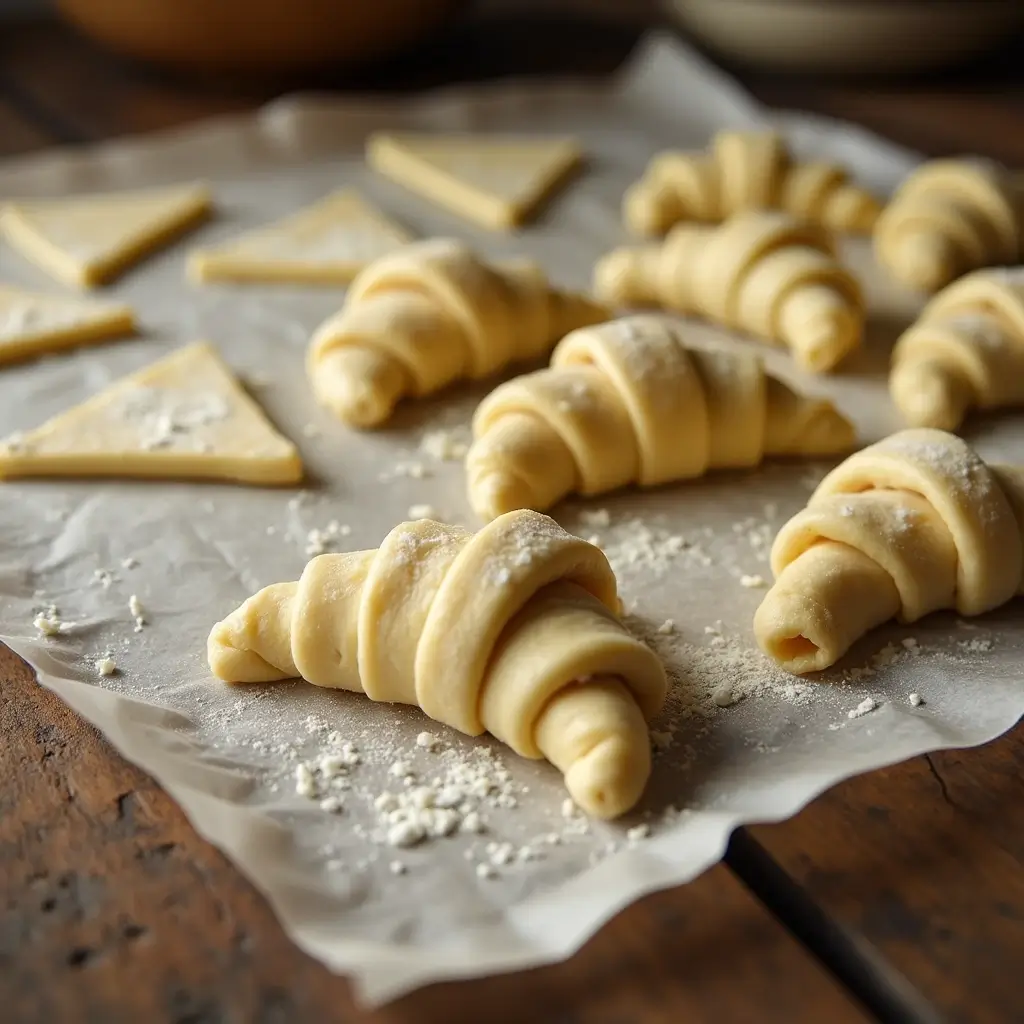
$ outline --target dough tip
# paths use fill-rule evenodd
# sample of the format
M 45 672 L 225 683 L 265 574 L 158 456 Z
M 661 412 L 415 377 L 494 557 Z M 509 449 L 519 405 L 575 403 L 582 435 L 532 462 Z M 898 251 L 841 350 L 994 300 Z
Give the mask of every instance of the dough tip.
M 953 432 L 961 425 L 970 402 L 969 387 L 965 388 L 965 382 L 956 378 L 944 367 L 908 361 L 894 369 L 890 387 L 894 400 L 904 418 L 912 427 L 928 427 Z
M 640 749 L 634 744 L 617 737 L 607 739 L 597 745 L 570 767 L 565 776 L 566 787 L 575 802 L 588 816 L 601 819 L 609 819 L 617 817 L 633 808 L 643 794 L 650 772 L 650 751 L 646 744 Z
M 511 473 L 495 469 L 489 469 L 478 475 L 471 477 L 470 486 L 470 498 L 473 509 L 481 520 L 490 521 L 508 512 L 526 508 L 535 508 L 537 502 L 531 488 L 519 477 Z
M 900 242 L 894 254 L 893 267 L 900 279 L 912 287 L 931 292 L 939 290 L 955 278 L 958 273 L 958 263 L 955 251 L 949 241 L 939 232 L 921 230 L 908 233 Z
M 806 596 L 773 588 L 768 593 L 755 613 L 754 624 L 755 635 L 762 650 L 785 670 L 798 675 L 825 669 L 836 660 L 818 641 L 815 624 L 820 617 Z

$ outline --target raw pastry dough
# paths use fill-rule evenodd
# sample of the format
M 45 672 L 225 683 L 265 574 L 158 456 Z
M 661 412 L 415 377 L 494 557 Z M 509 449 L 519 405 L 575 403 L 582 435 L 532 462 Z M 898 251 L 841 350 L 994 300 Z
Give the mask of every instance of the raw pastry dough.
M 129 306 L 32 292 L 0 284 L 0 364 L 133 333 L 135 326 L 134 312 Z
M 986 266 L 1017 263 L 1022 255 L 1022 208 L 1024 189 L 1006 170 L 991 162 L 979 159 L 957 159 L 926 162 L 904 181 L 875 225 L 874 244 L 877 261 L 902 284 L 927 291 L 938 290 L 965 272 Z
M 647 722 L 661 709 L 667 681 L 658 657 L 626 631 L 617 618 L 616 580 L 601 550 L 564 532 L 551 518 L 529 511 L 517 511 L 495 520 L 477 534 L 426 519 L 405 523 L 392 530 L 378 550 L 316 556 L 308 563 L 299 581 L 266 587 L 213 629 L 207 642 L 210 667 L 218 678 L 236 682 L 266 682 L 299 676 L 316 685 L 366 693 L 371 699 L 419 705 L 428 716 L 473 736 L 487 731 L 525 757 L 548 759 L 565 774 L 566 785 L 579 806 L 592 815 L 609 818 L 629 810 L 641 796 L 651 768 Z
M 1024 267 L 980 269 L 956 281 L 929 301 L 918 321 L 901 336 L 894 348 L 889 390 L 895 403 L 909 424 L 956 430 L 971 408 L 990 409 L 1024 404 Z
M 568 330 L 606 318 L 607 311 L 585 297 L 552 288 L 538 265 L 525 260 L 489 265 L 462 243 L 449 239 L 432 239 L 412 244 L 371 264 L 354 280 L 341 311 L 323 324 L 314 335 L 309 352 L 308 371 L 317 400 L 345 422 L 362 427 L 376 426 L 388 418 L 401 397 L 431 394 L 458 379 L 487 377 L 513 361 L 541 358 Z
M 595 268 L 595 289 L 599 298 L 614 304 L 653 304 L 701 316 L 725 326 L 789 346 L 798 364 L 812 371 L 828 371 L 862 342 L 865 306 L 858 281 L 837 261 L 832 241 L 823 229 L 778 212 L 752 211 L 739 214 L 717 227 L 683 223 L 672 230 L 663 243 L 617 249 L 604 257 Z
M 510 230 L 530 218 L 538 206 L 582 164 L 583 153 L 578 143 L 572 138 L 487 135 L 437 135 L 410 133 L 390 134 L 375 134 L 367 142 L 367 161 L 375 170 L 457 214 L 493 230 Z
M 755 614 L 754 629 L 759 646 L 786 669 L 797 674 L 824 669 L 835 663 L 861 635 L 893 617 L 910 623 L 933 611 L 948 608 L 970 617 L 1001 605 L 1021 591 L 1024 574 L 1024 467 L 988 466 L 963 440 L 942 431 L 923 428 L 902 431 L 851 456 L 823 480 L 804 509 L 782 528 L 773 545 L 771 560 L 776 582 Z
M 574 490 L 590 496 L 632 483 L 649 486 L 696 477 L 713 468 L 750 468 L 769 455 L 825 455 L 848 451 L 855 440 L 851 425 L 827 400 L 802 397 L 764 371 L 760 360 L 750 353 L 699 348 L 685 343 L 684 326 L 666 316 L 640 315 L 578 330 L 563 339 L 552 354 L 551 367 L 504 383 L 480 404 L 473 420 L 474 441 L 467 456 L 469 496 L 476 513 L 486 520 L 514 508 L 547 509 Z
M 117 381 L 88 400 L 32 430 L 9 438 L 0 445 L 0 477 L 53 476 L 90 476 L 204 478 L 259 484 L 291 484 L 301 481 L 304 469 L 295 447 L 276 431 L 209 344 L 196 343 Z
M 838 231 L 870 233 L 882 207 L 873 195 L 849 181 L 849 175 L 838 165 L 822 161 L 794 162 L 781 136 L 771 131 L 721 131 L 714 136 L 709 152 L 667 151 L 654 156 L 643 177 L 628 190 L 623 201 L 623 218 L 630 229 L 641 234 L 661 234 L 680 221 L 719 222 L 742 210 L 779 208 L 798 217 Z
M 24 255 L 61 282 L 78 287 L 92 287 L 106 282 L 147 254 L 207 217 L 211 209 L 212 199 L 208 188 L 200 183 L 182 186 L 60 199 L 34 200 L 8 204 L 0 217 L 0 227 L 10 243 Z
M 190 255 L 188 265 L 190 276 L 199 281 L 289 282 L 315 284 L 347 284 L 365 265 L 411 241 L 411 237 L 351 189 L 343 189 L 329 195 L 315 203 L 279 220 L 243 234 L 214 248 L 197 250 Z

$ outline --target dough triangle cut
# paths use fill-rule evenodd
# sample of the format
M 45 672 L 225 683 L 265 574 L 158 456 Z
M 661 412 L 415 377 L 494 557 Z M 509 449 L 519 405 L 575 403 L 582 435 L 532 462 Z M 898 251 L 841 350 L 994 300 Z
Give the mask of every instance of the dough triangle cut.
M 134 311 L 126 305 L 27 291 L 12 286 L 0 284 L 0 365 L 79 345 L 131 334 L 135 328 Z
M 232 281 L 346 284 L 366 265 L 411 241 L 411 236 L 391 221 L 353 190 L 341 189 L 308 206 L 278 220 L 242 234 L 214 248 L 196 250 L 189 257 L 189 274 L 198 281 Z
M 108 281 L 150 252 L 167 242 L 208 215 L 212 202 L 208 188 L 200 183 L 150 189 L 56 199 L 33 200 L 8 204 L 0 218 L 0 226 L 9 243 L 59 281 L 77 287 L 93 287 Z
M 401 133 L 373 135 L 367 145 L 367 160 L 374 169 L 410 189 L 464 217 L 492 229 L 509 229 L 527 220 L 545 198 L 579 166 L 584 155 L 576 140 L 565 137 L 523 137 L 507 135 L 440 135 Z
M 28 432 L 9 437 L 0 447 L 0 478 L 38 476 L 169 478 L 202 478 L 268 485 L 297 483 L 304 474 L 296 446 L 278 433 L 211 346 L 200 342 L 181 349 L 139 371 L 118 380 L 93 397 Z

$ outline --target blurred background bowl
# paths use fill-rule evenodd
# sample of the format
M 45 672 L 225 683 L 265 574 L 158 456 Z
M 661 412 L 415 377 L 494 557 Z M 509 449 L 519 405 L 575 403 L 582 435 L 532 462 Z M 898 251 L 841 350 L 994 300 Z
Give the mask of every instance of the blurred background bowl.
M 464 4 L 466 0 L 57 0 L 60 11 L 70 22 L 102 44 L 126 56 L 174 68 L 213 73 L 284 74 L 324 67 L 347 68 L 393 53 L 428 35 Z
M 691 36 L 728 60 L 751 67 L 786 72 L 907 73 L 938 69 L 977 56 L 1018 32 L 1024 24 L 1024 4 L 1016 0 L 665 0 L 669 11 Z

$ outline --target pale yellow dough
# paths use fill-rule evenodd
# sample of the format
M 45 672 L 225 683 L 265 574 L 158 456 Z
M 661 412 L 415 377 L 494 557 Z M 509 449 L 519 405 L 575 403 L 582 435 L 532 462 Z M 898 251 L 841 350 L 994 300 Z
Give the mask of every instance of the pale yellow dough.
M 721 131 L 715 134 L 708 152 L 668 151 L 655 155 L 642 178 L 627 191 L 623 203 L 623 217 L 629 229 L 641 234 L 661 234 L 680 221 L 721 222 L 739 211 L 755 209 L 780 209 L 833 230 L 870 234 L 882 206 L 874 196 L 850 181 L 848 173 L 838 165 L 823 161 L 795 162 L 780 135 L 771 131 Z
M 485 134 L 437 135 L 418 133 L 381 133 L 373 135 L 367 142 L 367 161 L 376 171 L 458 215 L 493 230 L 509 230 L 530 219 L 541 203 L 581 165 L 584 155 L 578 143 L 572 138 L 489 135 Z
M 105 476 L 150 478 L 204 478 L 265 485 L 293 484 L 302 480 L 303 467 L 295 446 L 276 431 L 209 344 L 197 343 L 181 349 L 141 370 L 118 380 L 88 400 L 32 430 L 12 436 L 0 444 L 0 478 L 36 476 Z
M 300 677 L 316 685 L 366 693 L 371 699 L 417 705 L 430 717 L 473 736 L 487 731 L 526 758 L 548 758 L 564 775 L 569 792 L 585 812 L 607 819 L 629 810 L 640 798 L 651 770 L 647 722 L 661 710 L 667 679 L 658 658 L 618 622 L 616 580 L 601 550 L 566 533 L 549 517 L 521 510 L 495 520 L 477 534 L 425 519 L 401 524 L 389 533 L 378 550 L 316 556 L 308 563 L 299 581 L 266 587 L 212 629 L 208 643 L 209 664 L 216 677 L 233 682 L 265 682 Z
M 504 382 L 479 405 L 473 420 L 474 440 L 467 457 L 468 496 L 477 514 L 487 520 L 515 508 L 548 509 L 572 491 L 593 495 L 631 484 L 650 486 L 697 477 L 714 468 L 751 468 L 770 455 L 824 456 L 850 450 L 855 440 L 852 426 L 827 400 L 803 397 L 766 372 L 757 356 L 739 351 L 702 348 L 685 342 L 685 326 L 667 316 L 641 314 L 578 330 L 565 337 L 554 350 L 549 368 Z
M 940 430 L 921 428 L 901 431 L 851 456 L 823 479 L 804 509 L 782 528 L 773 545 L 771 559 L 776 581 L 755 614 L 754 633 L 761 648 L 787 670 L 798 674 L 829 668 L 860 636 L 893 617 L 908 624 L 938 609 L 954 609 L 964 616 L 977 615 L 1005 603 L 1024 588 L 1024 466 L 988 466 L 963 440 Z
M 188 268 L 190 276 L 197 281 L 284 282 L 303 284 L 347 284 L 367 264 L 411 241 L 411 236 L 387 218 L 352 189 L 343 189 L 277 221 L 245 233 L 213 248 L 197 250 L 190 254 Z
M 990 268 L 973 272 L 951 284 L 928 303 L 917 322 L 902 335 L 894 348 L 890 384 L 892 399 L 910 425 L 934 427 L 954 431 L 960 426 L 969 410 L 1024 406 L 1024 266 L 1005 268 Z
M 135 191 L 8 203 L 0 217 L 0 227 L 10 244 L 56 279 L 71 286 L 87 288 L 105 283 L 142 258 L 208 216 L 212 206 L 211 194 L 204 184 L 191 184 Z
M 460 379 L 486 378 L 512 362 L 540 358 L 569 330 L 605 319 L 608 310 L 582 296 L 552 288 L 540 267 L 526 259 L 490 265 L 463 243 L 450 239 L 432 239 L 411 244 L 370 264 L 353 282 L 341 311 L 326 321 L 314 334 L 308 354 L 308 372 L 317 400 L 347 424 L 369 428 L 388 420 L 400 398 L 429 395 Z
M 924 291 L 936 291 L 968 271 L 994 265 L 1017 263 L 1024 254 L 1024 226 L 1021 219 L 1024 208 L 1024 182 L 996 164 L 976 158 L 931 161 L 922 165 L 903 182 L 877 222 L 874 233 L 874 245 L 877 261 L 902 284 Z
M 718 226 L 680 224 L 660 243 L 616 249 L 600 260 L 595 269 L 595 291 L 599 299 L 618 305 L 656 305 L 693 315 L 787 346 L 800 366 L 815 372 L 830 370 L 862 342 L 865 311 L 861 289 L 855 277 L 837 260 L 832 240 L 825 230 L 778 211 L 749 211 L 738 214 Z
M 0 283 L 0 365 L 73 347 L 132 334 L 135 328 L 135 316 L 130 306 L 27 291 Z

